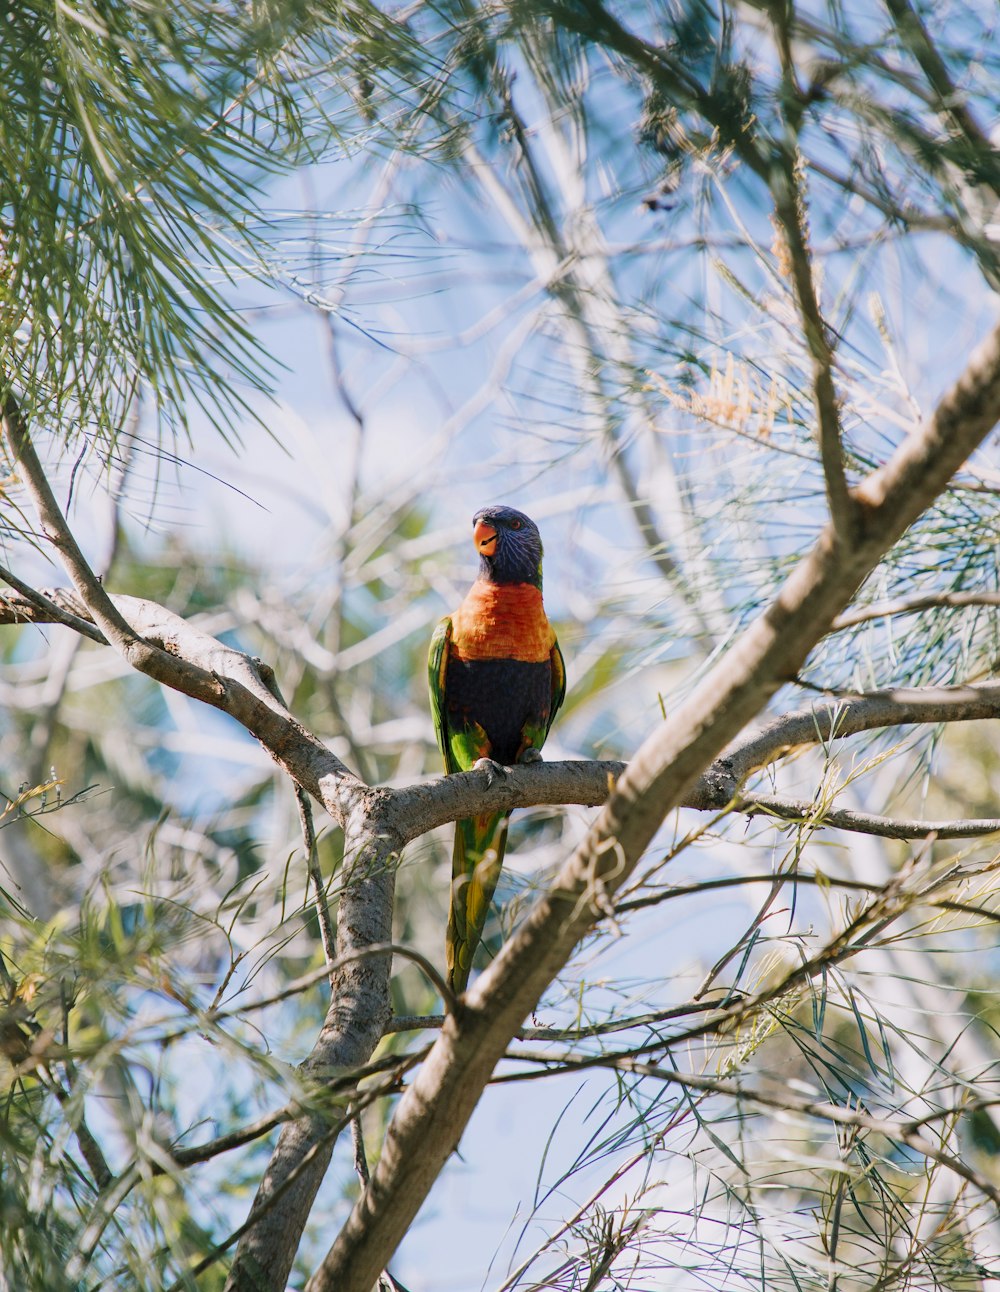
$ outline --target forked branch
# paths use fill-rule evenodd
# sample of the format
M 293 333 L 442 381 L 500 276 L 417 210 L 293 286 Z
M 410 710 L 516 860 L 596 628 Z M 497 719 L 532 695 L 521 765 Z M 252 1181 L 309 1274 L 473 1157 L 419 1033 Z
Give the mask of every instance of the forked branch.
M 885 553 L 931 502 L 1000 418 L 1000 328 L 974 354 L 961 378 L 943 397 L 934 412 L 855 493 L 861 508 L 857 539 L 845 550 L 830 522 L 771 603 L 692 694 L 643 745 L 623 773 L 588 835 L 505 947 L 468 993 L 464 1012 L 448 1018 L 423 1067 L 398 1106 L 370 1184 L 307 1287 L 312 1292 L 367 1292 L 403 1237 L 451 1152 L 511 1038 L 585 933 L 610 906 L 610 895 L 629 877 L 667 812 L 679 804 L 697 779 L 788 678 L 796 675 L 810 652 Z

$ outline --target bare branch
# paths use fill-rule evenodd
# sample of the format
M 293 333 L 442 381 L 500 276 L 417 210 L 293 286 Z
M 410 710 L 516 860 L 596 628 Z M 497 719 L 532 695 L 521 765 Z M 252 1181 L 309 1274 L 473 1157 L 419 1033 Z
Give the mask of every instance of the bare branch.
M 137 637 L 131 625 L 127 623 L 110 600 L 105 590 L 85 559 L 58 505 L 31 440 L 30 433 L 17 401 L 8 385 L 3 393 L 2 426 L 12 464 L 19 465 L 38 514 L 43 534 L 58 552 L 78 594 L 106 640 L 122 653 L 134 666 L 144 671 L 143 660 L 148 645 Z
M 743 784 L 751 773 L 802 746 L 809 746 L 884 727 L 982 719 L 1000 715 L 1000 683 L 984 682 L 952 687 L 893 688 L 845 698 L 789 713 L 771 721 L 758 732 L 734 743 L 717 762 L 716 769 L 733 777 L 735 786 Z M 894 716 L 888 723 L 884 720 L 890 713 Z
M 807 240 L 802 186 L 793 159 L 789 156 L 771 182 L 775 212 L 788 253 L 788 266 L 812 366 L 812 389 L 828 505 L 834 533 L 850 539 L 858 518 L 856 505 L 851 496 L 845 472 L 840 415 L 833 377 L 833 352 L 827 327 L 819 306 Z
M 117 617 L 127 624 L 130 637 L 154 648 L 158 665 L 155 670 L 145 670 L 159 682 L 227 713 L 244 726 L 291 777 L 321 801 L 337 822 L 342 822 L 357 797 L 367 788 L 321 741 L 296 722 L 273 693 L 269 667 L 204 632 L 155 602 L 128 596 L 111 596 L 101 590 Z M 80 630 L 72 615 L 61 608 L 73 604 L 80 612 L 79 619 L 94 618 L 93 609 L 76 601 L 63 589 L 0 597 L 0 623 L 60 623 Z
M 303 1070 L 318 1083 L 365 1064 L 381 1039 L 391 1014 L 389 983 L 392 961 L 391 944 L 395 865 L 403 841 L 372 813 L 386 797 L 371 791 L 361 797 L 345 823 L 344 884 L 337 919 L 337 954 L 344 963 L 333 980 L 328 1013 Z M 230 1289 L 284 1288 L 304 1228 L 330 1160 L 338 1133 L 331 1134 L 327 1118 L 317 1112 L 309 1112 L 284 1126 L 257 1191 L 249 1217 L 240 1230 L 240 1242 L 225 1286 Z M 370 1290 L 386 1262 L 369 1283 Z

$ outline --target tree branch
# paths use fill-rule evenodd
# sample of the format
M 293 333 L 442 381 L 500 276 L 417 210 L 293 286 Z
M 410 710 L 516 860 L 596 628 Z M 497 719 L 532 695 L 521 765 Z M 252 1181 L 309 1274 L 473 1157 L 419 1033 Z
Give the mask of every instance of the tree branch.
M 1000 832 L 1000 818 L 991 818 L 941 821 L 902 820 L 854 811 L 830 808 L 805 800 L 789 799 L 772 795 L 755 795 L 736 801 L 735 810 L 754 816 L 758 812 L 790 822 L 813 823 L 818 827 L 827 827 L 892 839 L 969 838 Z
M 314 795 L 341 825 L 367 788 L 321 741 L 297 722 L 273 693 L 264 675 L 268 667 L 204 632 L 155 602 L 124 595 L 110 595 L 102 590 L 117 617 L 127 624 L 130 637 L 154 648 L 159 667 L 146 672 L 160 683 L 229 714 L 252 734 L 288 775 Z M 93 609 L 62 590 L 28 591 L 0 597 L 0 623 L 60 623 L 82 632 L 96 621 Z M 63 605 L 72 605 L 78 614 L 63 611 Z
M 769 11 L 776 37 L 782 69 L 782 109 L 788 136 L 776 153 L 769 182 L 777 222 L 787 254 L 787 265 L 782 267 L 790 278 L 812 367 L 812 389 L 828 507 L 835 534 L 850 538 L 856 519 L 856 506 L 850 494 L 844 463 L 841 420 L 833 377 L 833 348 L 819 302 L 808 241 L 808 225 L 804 176 L 798 150 L 797 134 L 804 104 L 793 64 L 786 9 L 779 5 Z
M 88 565 L 59 508 L 33 446 L 18 404 L 9 390 L 3 397 L 2 425 L 10 453 L 20 465 L 44 532 L 60 555 L 87 615 L 132 667 L 159 682 L 230 714 L 258 739 L 279 765 L 296 781 L 321 800 L 337 821 L 342 823 L 366 788 L 317 738 L 303 728 L 272 693 L 258 666 L 246 655 L 223 644 L 154 603 L 131 597 L 111 597 Z M 37 623 L 43 609 L 35 604 L 32 618 Z M 30 604 L 34 594 L 29 590 L 24 602 Z M 12 608 L 14 598 L 3 599 Z M 61 610 L 58 621 L 66 622 Z
M 926 609 L 947 608 L 961 608 L 971 606 L 1000 606 L 1000 593 L 983 591 L 971 592 L 944 592 L 898 598 L 855 607 L 836 617 L 831 626 L 831 631 L 841 631 L 872 620 L 916 613 Z
M 368 1292 L 409 1226 L 461 1134 L 508 1042 L 585 933 L 609 906 L 610 895 L 628 878 L 666 813 L 681 802 L 700 774 L 802 663 L 888 549 L 931 502 L 1000 418 L 1000 329 L 995 329 L 925 423 L 908 436 L 887 464 L 867 477 L 853 495 L 860 505 L 857 534 L 848 544 L 829 524 L 768 607 L 696 689 L 639 750 L 618 781 L 588 835 L 508 943 L 467 994 L 463 1011 L 447 1020 L 426 1061 L 397 1108 L 369 1187 L 309 1283 L 309 1292 Z
M 825 479 L 827 501 L 834 533 L 850 538 L 857 519 L 857 506 L 850 492 L 845 472 L 840 415 L 833 377 L 833 352 L 826 325 L 819 306 L 806 234 L 804 200 L 792 156 L 785 156 L 771 181 L 774 209 L 788 253 L 788 269 L 812 366 L 812 390 L 821 460 Z
M 996 170 L 998 155 L 994 144 L 973 115 L 963 93 L 953 81 L 945 63 L 920 17 L 908 0 L 885 0 L 903 44 L 907 47 L 925 75 L 937 101 L 939 113 L 955 134 L 966 143 L 977 161 L 979 171 L 986 163 L 991 163 L 994 170 L 989 182 L 996 193 L 1000 176 Z
M 732 776 L 734 786 L 741 786 L 753 771 L 768 765 L 799 747 L 809 746 L 884 727 L 987 719 L 1000 715 L 1000 682 L 991 681 L 951 687 L 889 688 L 802 709 L 777 717 L 755 733 L 736 742 L 724 753 L 712 770 L 722 777 Z
M 781 874 L 770 872 L 765 874 L 733 876 L 674 887 L 616 903 L 615 916 L 658 905 L 669 900 L 715 890 L 762 884 L 773 887 L 777 879 L 794 885 L 819 885 L 825 888 L 876 895 L 884 891 L 885 885 L 823 874 L 811 873 L 797 868 Z M 932 897 L 921 894 L 922 903 L 932 908 L 970 916 L 993 923 L 1000 923 L 1000 913 L 978 905 L 945 897 Z M 632 1020 L 621 1020 L 609 1025 L 594 1025 L 607 1031 L 622 1030 L 651 1021 L 643 1016 Z M 691 1005 L 673 1007 L 669 1016 L 675 1017 L 697 1012 Z M 430 1016 L 426 1026 L 441 1026 L 444 1016 Z M 969 871 L 946 877 L 964 882 L 972 877 Z M 533 1039 L 532 1029 L 521 1029 L 517 1039 Z M 562 1039 L 558 1034 L 540 1039 Z M 937 881 L 933 887 L 944 881 Z
M 35 506 L 43 534 L 56 549 L 79 596 L 106 639 L 137 669 L 145 671 L 147 644 L 141 640 L 116 608 L 84 557 L 56 501 L 47 477 L 33 446 L 28 427 L 10 387 L 6 384 L 2 399 L 2 425 L 11 463 L 20 466 L 25 484 Z
M 0 566 L 0 578 L 19 593 L 23 601 L 0 595 L 0 622 L 57 623 L 71 628 L 81 635 L 99 644 L 108 644 L 106 637 L 87 617 L 89 612 L 72 594 L 61 588 L 44 593 L 33 588 L 4 567 Z M 13 612 L 13 618 L 9 618 L 9 612 Z
M 370 955 L 380 944 L 391 944 L 395 865 L 404 842 L 378 817 L 370 814 L 386 796 L 369 790 L 345 821 L 344 858 L 345 882 L 337 917 L 337 955 L 343 964 L 334 977 L 328 1014 L 303 1069 L 317 1083 L 366 1063 L 383 1035 L 391 1014 L 389 987 L 392 959 L 390 949 Z M 226 1284 L 226 1289 L 284 1289 L 304 1228 L 330 1160 L 337 1136 L 331 1133 L 327 1117 L 318 1112 L 309 1112 L 283 1127 L 251 1208 Z M 382 1266 L 368 1286 L 374 1285 Z

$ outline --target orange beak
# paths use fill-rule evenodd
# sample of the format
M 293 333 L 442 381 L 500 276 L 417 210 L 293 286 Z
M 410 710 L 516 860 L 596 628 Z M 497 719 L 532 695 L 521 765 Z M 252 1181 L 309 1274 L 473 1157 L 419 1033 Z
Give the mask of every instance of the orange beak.
M 496 528 L 481 520 L 476 523 L 474 530 L 474 543 L 478 552 L 486 556 L 493 556 L 496 550 L 497 534 Z

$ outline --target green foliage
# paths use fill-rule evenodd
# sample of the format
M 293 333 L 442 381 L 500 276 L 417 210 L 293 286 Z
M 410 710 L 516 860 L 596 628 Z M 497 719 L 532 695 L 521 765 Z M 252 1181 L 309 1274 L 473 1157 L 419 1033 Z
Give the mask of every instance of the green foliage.
M 220 223 L 229 223 L 228 194 L 239 171 L 249 193 L 266 160 L 243 123 L 239 105 L 250 87 L 254 56 L 265 31 L 241 31 L 194 7 L 87 4 L 75 7 L 44 3 L 14 6 L 5 14 L 2 73 L 7 92 L 0 136 L 0 167 L 5 178 L 0 201 L 4 274 L 0 322 L 4 371 L 26 398 L 30 416 L 71 432 L 89 424 L 101 439 L 121 423 L 142 382 L 150 382 L 166 412 L 179 412 L 195 371 L 198 385 L 224 392 L 218 364 L 232 356 L 245 377 L 251 374 L 252 337 L 237 321 L 224 341 L 212 324 L 226 308 L 216 273 L 244 272 L 238 249 L 226 249 Z
M 141 6 L 94 0 L 68 5 L 52 0 L 31 0 L 5 9 L 0 59 L 5 101 L 0 123 L 0 367 L 29 420 L 108 454 L 136 398 L 150 395 L 167 428 L 183 427 L 196 403 L 223 428 L 248 413 L 247 392 L 269 390 L 273 368 L 251 329 L 232 308 L 232 287 L 268 275 L 265 259 L 268 234 L 257 204 L 264 184 L 309 153 L 323 150 L 334 128 L 329 113 L 337 98 L 337 83 L 314 81 L 332 17 L 371 36 L 380 23 L 365 4 L 329 6 L 314 0 L 283 0 L 226 9 L 157 0 Z

